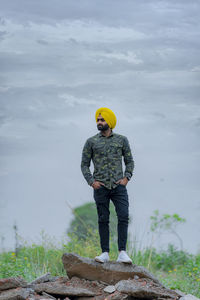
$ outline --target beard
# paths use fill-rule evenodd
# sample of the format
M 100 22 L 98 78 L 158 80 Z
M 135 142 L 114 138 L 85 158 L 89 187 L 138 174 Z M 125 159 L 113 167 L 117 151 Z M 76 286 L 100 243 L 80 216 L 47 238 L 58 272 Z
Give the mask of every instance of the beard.
M 109 129 L 109 127 L 107 123 L 106 125 L 102 126 L 104 125 L 97 125 L 97 127 L 99 131 L 105 131 Z

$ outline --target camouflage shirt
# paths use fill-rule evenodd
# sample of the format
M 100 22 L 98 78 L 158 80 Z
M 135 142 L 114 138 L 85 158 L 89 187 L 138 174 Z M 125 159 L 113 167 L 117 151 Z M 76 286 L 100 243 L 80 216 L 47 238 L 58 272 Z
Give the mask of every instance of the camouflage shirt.
M 117 187 L 116 181 L 126 176 L 130 181 L 133 171 L 134 167 L 134 163 L 130 147 L 128 140 L 125 136 L 111 132 L 111 135 L 108 137 L 103 136 L 101 132 L 89 138 L 88 138 L 84 146 L 82 153 L 81 169 L 84 177 L 90 186 L 95 180 L 96 180 L 104 183 L 106 188 L 111 189 Z M 94 169 L 93 176 L 90 170 L 91 159 L 94 165 Z M 125 171 L 123 174 L 122 159 L 122 155 L 124 158 L 125 167 Z

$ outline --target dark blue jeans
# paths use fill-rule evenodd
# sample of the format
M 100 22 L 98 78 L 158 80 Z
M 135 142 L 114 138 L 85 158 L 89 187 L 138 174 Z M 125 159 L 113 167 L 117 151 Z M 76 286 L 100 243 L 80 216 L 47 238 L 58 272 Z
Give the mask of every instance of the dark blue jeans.
M 115 188 L 110 190 L 102 186 L 98 189 L 94 190 L 94 198 L 96 203 L 98 215 L 98 221 L 99 229 L 100 241 L 102 252 L 109 252 L 109 214 L 110 216 L 109 205 L 111 199 L 114 204 L 118 220 L 118 247 L 119 251 L 126 250 L 127 236 L 128 229 L 129 213 L 129 204 L 127 191 L 126 186 L 120 184 Z

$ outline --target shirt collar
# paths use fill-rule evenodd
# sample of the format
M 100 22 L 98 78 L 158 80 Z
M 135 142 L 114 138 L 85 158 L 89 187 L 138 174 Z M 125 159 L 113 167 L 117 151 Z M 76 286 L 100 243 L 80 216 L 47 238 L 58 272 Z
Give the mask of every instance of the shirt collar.
M 101 131 L 99 134 L 99 137 L 105 137 L 102 133 Z M 112 130 L 110 136 L 107 137 L 110 137 L 114 135 L 114 132 Z

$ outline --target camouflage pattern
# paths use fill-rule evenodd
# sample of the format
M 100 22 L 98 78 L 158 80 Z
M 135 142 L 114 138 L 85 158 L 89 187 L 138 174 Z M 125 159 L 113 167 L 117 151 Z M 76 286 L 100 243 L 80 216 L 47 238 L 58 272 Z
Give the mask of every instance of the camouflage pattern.
M 116 181 L 126 176 L 130 181 L 133 171 L 134 167 L 134 163 L 130 147 L 128 140 L 125 136 L 118 134 L 112 132 L 110 136 L 108 137 L 103 136 L 101 132 L 90 138 L 88 138 L 83 148 L 82 154 L 81 169 L 84 177 L 89 185 L 90 185 L 96 180 L 104 183 L 106 188 L 111 189 L 117 187 Z M 93 176 L 90 170 L 91 159 L 94 165 L 94 169 Z M 123 173 L 122 161 L 122 157 L 124 157 L 125 168 L 125 172 Z

